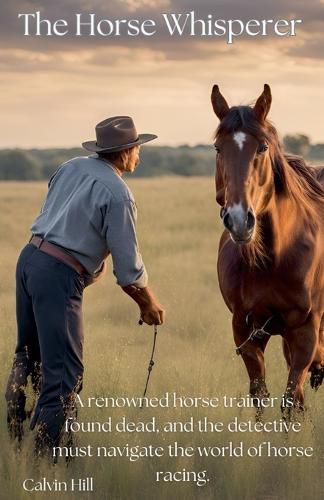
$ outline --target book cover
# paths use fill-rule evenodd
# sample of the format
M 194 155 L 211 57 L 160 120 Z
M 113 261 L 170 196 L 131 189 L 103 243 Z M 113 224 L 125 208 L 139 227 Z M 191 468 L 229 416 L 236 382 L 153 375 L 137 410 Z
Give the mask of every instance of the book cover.
M 323 497 L 324 442 L 323 437 L 323 271 L 323 183 L 324 146 L 322 119 L 323 93 L 323 0 L 273 2 L 189 0 L 73 0 L 69 1 L 13 0 L 2 5 L 0 20 L 1 50 L 0 222 L 1 244 L 1 375 L 2 381 L 1 428 L 1 498 L 18 500 L 32 498 L 135 500 L 150 499 L 286 500 Z M 12 369 L 22 311 L 17 304 L 15 275 L 18 256 L 31 238 L 31 227 L 44 205 L 50 179 L 65 161 L 93 154 L 81 146 L 87 140 L 101 149 L 96 125 L 110 117 L 132 117 L 135 126 L 122 144 L 134 147 L 144 134 L 157 134 L 155 142 L 141 144 L 139 165 L 122 177 L 136 200 L 138 245 L 148 273 L 148 282 L 166 313 L 163 325 L 139 324 L 140 310 L 116 282 L 116 259 L 107 258 L 107 274 L 83 291 L 83 381 L 73 393 L 73 411 L 55 419 L 61 437 L 50 448 L 50 456 L 40 457 L 35 452 L 36 429 L 30 429 L 42 384 L 42 357 L 57 355 L 59 341 L 45 337 L 62 318 L 49 305 L 42 333 L 40 359 L 24 372 L 17 361 Z M 65 231 L 87 242 L 93 227 L 82 223 L 83 206 Z M 69 198 L 63 183 L 56 222 Z M 39 271 L 38 283 L 47 295 L 46 275 Z M 109 136 L 103 139 L 106 149 L 117 150 Z M 250 265 L 255 271 L 243 274 L 242 267 Z M 124 252 L 120 235 L 115 244 Z

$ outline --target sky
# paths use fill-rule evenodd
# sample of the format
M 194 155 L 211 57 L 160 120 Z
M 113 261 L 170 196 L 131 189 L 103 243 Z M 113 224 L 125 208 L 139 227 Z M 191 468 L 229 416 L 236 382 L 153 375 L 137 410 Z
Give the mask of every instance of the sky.
M 139 133 L 157 133 L 156 145 L 210 144 L 218 122 L 209 103 L 212 84 L 217 83 L 230 105 L 248 104 L 254 101 L 262 91 L 264 83 L 270 83 L 273 96 L 272 108 L 269 116 L 281 134 L 305 133 L 315 142 L 324 142 L 324 0 L 283 0 L 277 1 L 257 0 L 109 0 L 11 0 L 1 6 L 0 29 L 0 105 L 1 112 L 0 148 L 13 147 L 32 148 L 79 146 L 83 141 L 95 139 L 94 125 L 108 116 L 121 115 L 133 116 Z M 161 13 L 186 13 L 194 10 L 196 18 L 205 18 L 210 14 L 216 19 L 303 19 L 295 37 L 239 37 L 230 45 L 221 37 L 171 37 L 161 22 Z M 155 19 L 158 24 L 158 32 L 152 37 L 77 37 L 72 33 L 65 37 L 24 36 L 24 24 L 17 14 L 41 12 L 42 17 L 52 20 L 65 19 L 73 26 L 76 12 L 86 15 L 93 12 L 97 19 Z

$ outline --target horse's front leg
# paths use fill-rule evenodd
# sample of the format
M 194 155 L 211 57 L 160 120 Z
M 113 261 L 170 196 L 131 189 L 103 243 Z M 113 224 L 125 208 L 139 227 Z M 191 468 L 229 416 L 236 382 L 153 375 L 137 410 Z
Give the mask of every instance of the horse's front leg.
M 309 369 L 314 358 L 318 342 L 319 327 L 320 319 L 311 314 L 307 321 L 300 327 L 286 331 L 285 339 L 289 347 L 290 355 L 290 368 L 285 396 L 286 401 L 286 405 L 282 408 L 284 417 L 289 419 L 292 406 L 298 410 L 304 410 L 304 383 Z
M 234 340 L 237 347 L 238 348 L 242 346 L 241 350 L 241 354 L 249 376 L 250 382 L 250 394 L 252 398 L 259 398 L 255 400 L 256 406 L 260 406 L 258 400 L 269 396 L 265 380 L 265 372 L 264 351 L 269 339 L 268 336 L 260 342 L 250 341 L 246 342 L 251 332 L 251 328 L 246 324 L 246 320 L 241 315 L 233 315 L 233 328 Z

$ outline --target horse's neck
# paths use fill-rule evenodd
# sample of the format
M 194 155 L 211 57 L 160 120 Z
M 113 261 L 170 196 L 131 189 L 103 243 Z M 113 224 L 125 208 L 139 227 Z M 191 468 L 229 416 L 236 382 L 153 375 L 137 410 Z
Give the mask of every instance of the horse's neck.
M 244 260 L 251 269 L 258 268 L 264 270 L 278 266 L 282 260 L 282 256 L 286 254 L 300 236 L 300 231 L 301 223 L 299 210 L 294 201 L 287 198 L 279 200 L 275 194 L 269 204 L 267 209 L 258 219 L 257 229 L 255 237 L 251 245 L 241 247 L 241 253 Z
M 299 208 L 294 200 L 286 196 L 282 197 L 274 196 L 266 216 L 263 218 L 261 232 L 263 240 L 263 244 L 267 249 L 271 251 L 275 260 L 279 260 L 281 255 L 291 246 L 299 235 L 299 231 L 301 220 L 301 215 Z
M 302 182 L 297 173 L 288 165 L 283 164 L 280 176 L 276 181 L 274 173 L 264 189 L 264 193 L 269 193 L 267 204 L 258 216 L 257 230 L 252 244 L 246 247 L 242 246 L 241 253 L 246 263 L 251 267 L 267 268 L 271 266 L 280 264 L 287 255 L 291 256 L 295 255 L 299 244 L 310 248 L 318 229 L 322 226 L 322 235 L 324 231 L 324 200 L 320 193 L 318 199 L 314 193 L 309 194 L 305 187 L 305 182 Z M 321 182 L 324 176 L 323 171 L 316 172 L 316 178 Z
M 261 233 L 263 247 L 270 251 L 275 261 L 280 261 L 281 256 L 287 252 L 305 232 L 304 229 L 311 218 L 310 214 L 307 210 L 307 206 L 303 201 L 303 194 L 299 192 L 300 188 L 296 185 L 297 181 L 294 173 L 286 172 L 286 189 L 280 193 L 276 193 L 273 189 L 273 194 L 266 213 L 261 219 Z

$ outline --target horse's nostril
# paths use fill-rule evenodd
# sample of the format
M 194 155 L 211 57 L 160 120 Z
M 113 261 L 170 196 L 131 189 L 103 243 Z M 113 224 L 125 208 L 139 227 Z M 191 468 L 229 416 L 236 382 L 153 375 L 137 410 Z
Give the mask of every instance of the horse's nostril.
M 248 230 L 252 230 L 254 228 L 255 224 L 255 217 L 252 211 L 250 210 L 248 210 L 247 219 L 247 228 Z
M 229 213 L 227 213 L 223 218 L 223 222 L 226 229 L 230 231 L 232 230 L 233 226 L 233 222 L 231 217 Z

